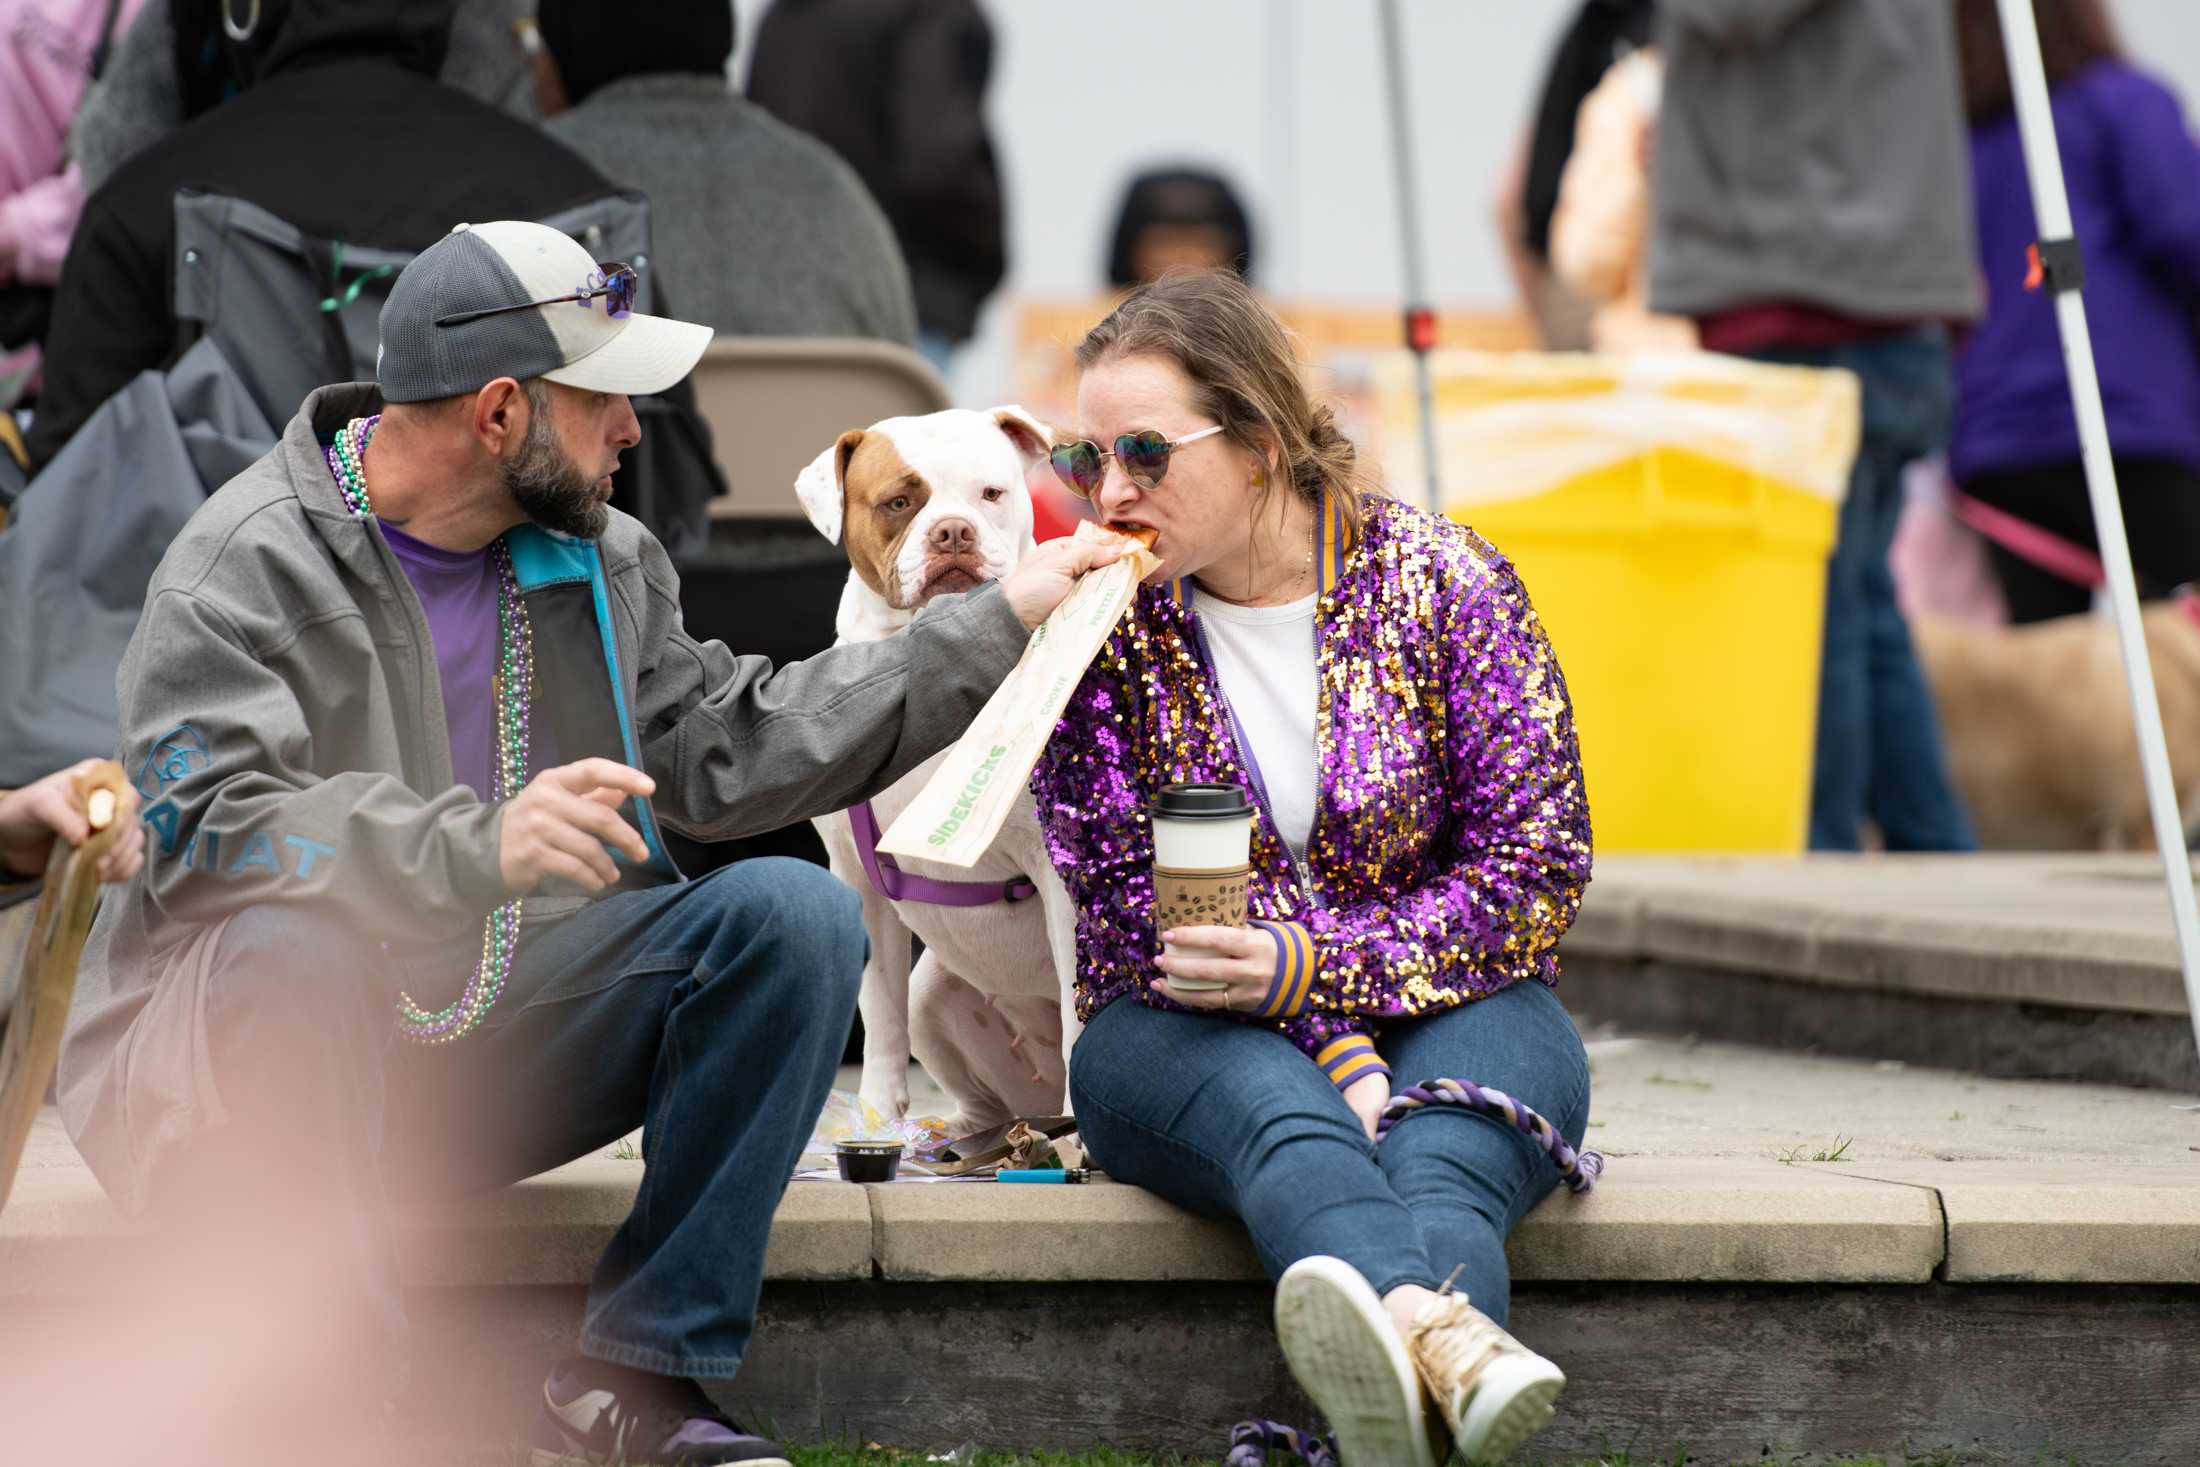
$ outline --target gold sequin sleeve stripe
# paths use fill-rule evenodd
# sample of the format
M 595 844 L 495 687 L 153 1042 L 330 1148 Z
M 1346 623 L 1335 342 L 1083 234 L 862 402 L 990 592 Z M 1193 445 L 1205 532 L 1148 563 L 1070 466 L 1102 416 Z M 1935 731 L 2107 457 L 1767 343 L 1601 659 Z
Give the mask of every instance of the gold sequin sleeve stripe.
M 1372 1039 L 1360 1034 L 1346 1034 L 1326 1045 L 1315 1056 L 1316 1063 L 1340 1091 L 1354 1083 L 1371 1075 L 1388 1076 L 1393 1072 L 1376 1051 Z
M 1252 925 L 1270 933 L 1277 943 L 1278 955 L 1270 989 L 1258 1012 L 1261 1018 L 1294 1018 L 1303 1011 L 1313 984 L 1317 965 L 1311 935 L 1305 925 L 1290 921 L 1255 921 Z

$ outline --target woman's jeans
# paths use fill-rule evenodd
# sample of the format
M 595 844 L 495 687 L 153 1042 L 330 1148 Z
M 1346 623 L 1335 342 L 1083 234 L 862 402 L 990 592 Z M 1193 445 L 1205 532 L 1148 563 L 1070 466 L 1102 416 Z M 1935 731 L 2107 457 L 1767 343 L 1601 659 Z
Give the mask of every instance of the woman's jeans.
M 1442 1103 L 1411 1112 L 1377 1145 L 1312 1059 L 1279 1034 L 1222 1017 L 1156 1008 L 1126 997 L 1107 1006 L 1085 1027 L 1072 1052 L 1070 1087 L 1082 1139 L 1105 1171 L 1197 1213 L 1242 1218 L 1271 1279 L 1306 1256 L 1332 1255 L 1354 1266 L 1380 1294 L 1407 1283 L 1435 1289 L 1459 1268 L 1458 1285 L 1481 1311 L 1502 1324 L 1508 1317 L 1510 1278 L 1503 1245 L 1510 1230 L 1559 1180 L 1550 1158 L 1535 1142 L 1502 1121 Z M 1376 1046 L 1393 1071 L 1393 1090 L 1445 1076 L 1500 1090 L 1536 1109 L 1578 1149 L 1585 1131 L 1589 1101 L 1587 1060 L 1581 1040 L 1559 999 L 1539 982 L 1522 981 L 1484 1000 L 1384 1028 Z

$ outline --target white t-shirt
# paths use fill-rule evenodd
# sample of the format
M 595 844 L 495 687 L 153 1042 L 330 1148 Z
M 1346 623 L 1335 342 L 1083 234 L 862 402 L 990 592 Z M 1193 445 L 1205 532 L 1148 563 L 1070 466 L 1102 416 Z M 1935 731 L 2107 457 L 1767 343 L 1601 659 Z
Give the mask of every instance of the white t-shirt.
M 1294 602 L 1272 607 L 1246 607 L 1197 596 L 1195 609 L 1224 694 L 1259 766 L 1273 817 L 1293 855 L 1304 858 L 1315 813 L 1318 786 L 1316 732 L 1319 704 L 1319 680 L 1313 628 L 1318 595 L 1310 595 Z

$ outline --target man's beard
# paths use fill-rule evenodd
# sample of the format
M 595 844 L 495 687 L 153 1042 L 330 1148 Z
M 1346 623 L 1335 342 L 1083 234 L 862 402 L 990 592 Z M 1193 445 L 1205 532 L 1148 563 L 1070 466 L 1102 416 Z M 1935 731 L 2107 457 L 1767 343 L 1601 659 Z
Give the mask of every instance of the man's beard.
M 609 508 L 597 495 L 594 481 L 560 449 L 547 410 L 531 412 L 528 430 L 518 451 L 501 468 L 503 482 L 511 497 L 532 522 L 552 532 L 584 539 L 597 539 L 608 526 Z

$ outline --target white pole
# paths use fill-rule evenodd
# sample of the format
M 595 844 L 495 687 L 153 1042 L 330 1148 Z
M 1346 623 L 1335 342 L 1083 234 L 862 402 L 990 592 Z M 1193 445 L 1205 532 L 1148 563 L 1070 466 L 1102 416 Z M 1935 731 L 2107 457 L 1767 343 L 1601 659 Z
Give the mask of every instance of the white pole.
M 1406 299 L 1405 320 L 1407 343 L 1414 357 L 1429 510 L 1442 514 L 1436 446 L 1435 413 L 1427 352 L 1434 345 L 1434 317 L 1427 298 L 1412 142 L 1412 129 L 1405 74 L 1402 35 L 1395 0 L 1379 0 L 1388 113 L 1402 243 Z
M 2163 862 L 2196 1042 L 2200 1042 L 2200 911 L 2150 663 L 2080 285 L 2072 223 L 2031 0 L 1998 0 L 2007 64 L 2017 110 L 2048 289 L 2054 296 L 2097 538 L 2123 661 L 2157 846 Z

